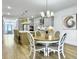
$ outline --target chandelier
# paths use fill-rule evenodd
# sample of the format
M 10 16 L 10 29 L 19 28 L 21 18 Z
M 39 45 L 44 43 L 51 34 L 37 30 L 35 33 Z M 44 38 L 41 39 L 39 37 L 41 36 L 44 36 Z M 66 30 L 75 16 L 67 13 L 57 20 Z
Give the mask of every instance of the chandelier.
M 29 19 L 26 15 L 27 14 L 27 10 L 25 10 L 22 14 L 19 19 L 20 19 L 20 23 L 23 24 L 30 24 L 30 20 Z
M 54 16 L 54 13 L 53 12 L 48 10 L 48 0 L 46 0 L 46 9 L 44 13 L 44 11 L 40 12 L 41 16 L 44 17 L 50 17 Z

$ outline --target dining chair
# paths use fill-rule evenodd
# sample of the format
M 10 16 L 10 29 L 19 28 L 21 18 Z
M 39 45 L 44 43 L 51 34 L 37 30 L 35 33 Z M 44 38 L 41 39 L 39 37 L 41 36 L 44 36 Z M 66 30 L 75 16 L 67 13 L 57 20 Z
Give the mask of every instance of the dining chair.
M 36 36 L 39 37 L 41 36 L 41 32 L 40 31 L 36 31 Z
M 30 43 L 30 48 L 31 50 L 30 55 L 33 51 L 33 56 L 34 54 L 33 59 L 35 59 L 36 52 L 39 51 L 37 52 L 42 51 L 46 52 L 45 51 L 45 49 L 43 45 L 42 46 L 38 45 L 36 45 L 36 43 L 31 33 L 29 31 L 27 32 L 28 36 L 28 39 Z
M 37 36 L 35 34 L 35 31 L 30 31 L 30 32 L 33 36 L 33 37 Z
M 54 45 L 48 46 L 48 54 L 53 51 L 54 52 L 58 52 L 58 59 L 60 59 L 60 55 L 62 52 L 62 54 L 65 59 L 64 50 L 64 43 L 67 33 L 63 34 L 62 38 L 57 42 L 59 43 Z
M 21 32 L 19 33 L 21 45 L 29 45 L 30 43 L 27 32 Z
M 53 39 L 51 40 L 59 40 L 60 38 L 60 31 L 56 31 L 53 35 L 52 33 Z M 53 46 L 58 44 L 58 42 L 56 43 L 54 43 L 48 44 L 52 46 L 53 44 Z
M 59 39 L 60 39 L 60 31 L 56 31 L 55 34 L 56 40 Z
M 41 40 L 45 39 L 45 32 L 43 31 L 38 30 L 34 32 L 37 33 L 35 35 L 36 37 L 41 38 Z M 45 44 L 40 43 L 36 43 L 36 45 L 41 46 L 45 46 Z

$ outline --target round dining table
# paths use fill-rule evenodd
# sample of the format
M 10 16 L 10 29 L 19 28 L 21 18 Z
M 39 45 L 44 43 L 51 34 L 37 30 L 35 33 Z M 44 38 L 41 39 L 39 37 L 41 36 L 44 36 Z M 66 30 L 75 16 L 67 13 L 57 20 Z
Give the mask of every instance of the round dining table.
M 45 44 L 45 49 L 44 56 L 49 56 L 49 54 L 48 51 L 49 53 L 48 48 L 49 44 L 53 43 L 57 43 L 59 41 L 57 40 L 36 40 L 36 43 Z
M 49 56 L 49 54 L 48 51 L 49 53 L 48 48 L 49 44 L 55 43 L 59 42 L 59 38 L 55 37 L 54 35 L 50 35 L 49 33 L 49 35 L 43 32 L 41 32 L 41 36 L 36 36 L 36 34 L 34 38 L 35 42 L 35 43 L 44 44 L 45 45 L 44 56 Z

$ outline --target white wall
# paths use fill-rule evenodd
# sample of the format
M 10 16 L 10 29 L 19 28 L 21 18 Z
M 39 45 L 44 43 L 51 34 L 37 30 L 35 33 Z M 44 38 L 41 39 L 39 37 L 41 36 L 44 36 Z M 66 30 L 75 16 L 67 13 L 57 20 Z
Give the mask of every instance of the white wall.
M 66 32 L 67 34 L 67 38 L 65 42 L 66 43 L 74 45 L 77 45 L 77 30 L 64 30 L 62 24 L 63 26 L 62 20 L 63 22 L 64 17 L 71 15 L 73 15 L 77 13 L 77 6 L 73 6 L 73 7 L 65 9 L 55 13 L 54 21 L 54 25 L 55 29 L 60 31 L 61 33 L 62 34 Z

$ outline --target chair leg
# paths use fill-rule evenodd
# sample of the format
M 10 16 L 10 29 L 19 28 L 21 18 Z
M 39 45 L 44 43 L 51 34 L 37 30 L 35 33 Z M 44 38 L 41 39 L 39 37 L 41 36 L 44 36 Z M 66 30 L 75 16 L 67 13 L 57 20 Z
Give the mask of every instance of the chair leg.
M 34 49 L 34 53 L 33 56 L 34 54 L 33 59 L 35 59 L 36 51 Z
M 33 50 L 33 48 L 29 48 L 31 49 L 29 55 L 30 56 L 32 54 Z
M 44 57 L 46 52 L 44 48 Z
M 49 57 L 50 50 L 49 48 L 48 51 L 48 55 Z
M 60 51 L 58 51 L 58 59 L 60 59 Z
M 64 51 L 62 51 L 62 54 L 65 59 Z

